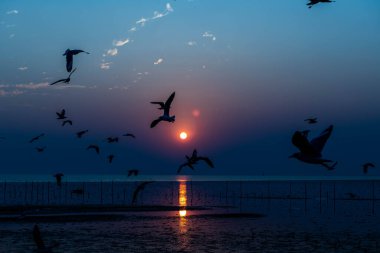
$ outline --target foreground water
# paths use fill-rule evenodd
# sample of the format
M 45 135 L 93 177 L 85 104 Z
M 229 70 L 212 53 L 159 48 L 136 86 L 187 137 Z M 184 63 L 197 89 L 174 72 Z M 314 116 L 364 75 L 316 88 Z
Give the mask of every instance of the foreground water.
M 60 188 L 48 176 L 49 180 L 21 181 L 12 182 L 8 179 L 0 183 L 0 202 L 2 213 L 0 217 L 0 252 L 31 252 L 35 247 L 32 237 L 32 228 L 35 223 L 39 224 L 46 244 L 59 243 L 53 252 L 250 252 L 380 252 L 379 203 L 380 187 L 376 178 L 338 178 L 326 180 L 322 178 L 258 178 L 252 180 L 245 177 L 235 178 L 187 178 L 183 177 L 170 180 L 158 180 L 157 177 L 139 193 L 136 203 L 132 206 L 133 193 L 141 182 L 133 179 L 121 180 L 94 177 L 93 180 L 65 180 Z M 75 189 L 83 189 L 83 194 L 73 194 Z M 154 178 L 142 178 L 142 182 Z M 12 206 L 16 209 L 8 209 Z

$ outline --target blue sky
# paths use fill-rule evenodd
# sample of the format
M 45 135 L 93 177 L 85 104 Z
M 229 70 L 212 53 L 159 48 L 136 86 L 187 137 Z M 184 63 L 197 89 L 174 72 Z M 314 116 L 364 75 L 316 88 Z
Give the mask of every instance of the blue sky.
M 7 138 L 0 143 L 3 164 L 0 169 L 1 173 L 52 173 L 59 170 L 68 173 L 122 173 L 131 168 L 138 168 L 145 174 L 174 173 L 186 154 L 190 154 L 194 148 L 213 159 L 216 167 L 213 171 L 200 164 L 196 174 L 303 175 L 332 175 L 321 167 L 306 164 L 286 158 L 296 150 L 289 141 L 294 130 L 310 129 L 313 137 L 331 124 L 336 127 L 324 151 L 324 157 L 340 162 L 333 175 L 361 175 L 360 165 L 368 160 L 378 164 L 377 146 L 379 141 L 380 113 L 379 87 L 380 79 L 380 3 L 375 0 L 354 1 L 348 0 L 327 4 L 318 4 L 309 10 L 306 5 L 307 1 L 213 1 L 209 0 L 175 1 L 91 1 L 23 1 L 0 1 L 0 65 L 0 135 Z M 177 120 L 174 124 L 163 122 L 153 129 L 148 126 L 160 113 L 149 101 L 166 99 L 175 90 L 176 94 L 172 108 Z M 89 50 L 90 55 L 81 54 L 74 57 L 75 72 L 69 85 L 48 85 L 54 81 L 66 77 L 64 52 L 67 48 Z M 126 139 L 117 144 L 108 144 L 103 141 L 107 136 L 119 136 L 126 132 L 133 132 L 138 137 L 134 140 Z M 55 112 L 63 108 L 74 122 L 73 126 L 62 127 L 55 117 Z M 98 143 L 103 151 L 99 157 L 85 149 L 89 143 Z M 26 143 L 30 138 L 42 132 L 47 134 L 37 145 Z M 311 115 L 319 118 L 318 124 L 309 127 L 303 120 Z M 85 139 L 77 140 L 74 133 L 85 128 L 90 130 Z M 190 134 L 187 141 L 179 140 L 178 133 L 185 130 Z M 107 164 L 105 157 L 111 153 L 115 154 L 114 164 Z M 47 146 L 46 151 L 41 154 L 34 151 L 35 146 Z M 199 116 L 193 116 L 194 109 L 199 112 Z M 370 174 L 379 175 L 375 169 Z

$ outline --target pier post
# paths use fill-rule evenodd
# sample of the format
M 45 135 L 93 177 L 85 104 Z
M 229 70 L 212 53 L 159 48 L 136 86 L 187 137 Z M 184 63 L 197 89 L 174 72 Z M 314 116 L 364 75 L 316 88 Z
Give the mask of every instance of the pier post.
M 320 215 L 322 212 L 322 181 L 320 181 L 319 192 L 320 206 Z
M 4 190 L 4 194 L 2 195 L 4 195 L 3 200 L 4 205 L 6 202 L 6 194 L 7 184 L 5 180 L 4 182 L 4 188 L 3 186 Z
M 114 203 L 114 182 L 112 179 L 111 184 L 111 191 L 112 197 L 111 195 L 112 206 Z
M 100 200 L 102 206 L 103 204 L 103 188 L 102 181 L 100 181 Z

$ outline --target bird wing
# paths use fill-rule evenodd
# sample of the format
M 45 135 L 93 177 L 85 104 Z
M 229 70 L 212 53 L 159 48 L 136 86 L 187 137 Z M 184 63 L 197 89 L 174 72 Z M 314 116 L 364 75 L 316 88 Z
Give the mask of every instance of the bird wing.
M 61 79 L 54 82 L 49 85 L 53 85 L 57 83 L 66 81 L 68 79 L 64 78 L 66 79 Z
M 33 231 L 33 238 L 35 242 L 38 249 L 45 249 L 45 246 L 43 241 L 41 235 L 38 225 L 35 225 Z
M 80 53 L 84 52 L 88 54 L 90 54 L 88 52 L 81 50 L 70 50 L 70 51 L 72 55 L 76 55 Z
M 188 166 L 188 163 L 183 163 L 185 164 L 182 164 L 178 167 L 177 172 L 178 175 L 181 171 L 182 169 L 183 168 L 185 167 Z
M 76 71 L 77 68 L 74 68 L 70 73 L 68 77 L 68 80 L 70 78 L 72 74 Z
M 164 114 L 170 115 L 169 114 L 170 107 L 175 95 L 175 92 L 173 92 L 166 101 L 164 105 Z
M 152 128 L 156 126 L 161 120 L 161 118 L 159 118 L 153 121 L 152 122 L 150 126 L 150 128 Z
M 317 137 L 313 139 L 310 143 L 313 148 L 316 152 L 321 153 L 323 149 L 326 142 L 330 136 L 333 129 L 333 125 L 331 125 L 326 129 Z
M 307 155 L 311 155 L 313 156 L 318 155 L 316 151 L 315 151 L 313 147 L 309 142 L 306 136 L 299 131 L 297 131 L 293 134 L 292 139 L 292 144 L 298 148 L 301 152 L 302 153 Z
M 73 54 L 69 53 L 67 53 L 66 56 L 66 68 L 67 72 L 71 72 L 73 64 Z
M 198 157 L 197 161 L 198 160 L 202 160 L 206 162 L 210 167 L 214 168 L 214 166 L 211 160 L 207 157 Z
M 191 159 L 192 157 L 194 160 L 197 156 L 197 151 L 198 150 L 194 149 L 192 155 Z
M 152 104 L 156 104 L 160 105 L 161 108 L 158 109 L 162 109 L 164 106 L 164 102 L 149 102 Z
M 143 182 L 138 185 L 133 193 L 132 204 L 135 204 L 137 200 L 138 194 L 138 193 L 144 189 L 147 184 L 152 183 L 154 182 L 152 181 L 147 181 Z

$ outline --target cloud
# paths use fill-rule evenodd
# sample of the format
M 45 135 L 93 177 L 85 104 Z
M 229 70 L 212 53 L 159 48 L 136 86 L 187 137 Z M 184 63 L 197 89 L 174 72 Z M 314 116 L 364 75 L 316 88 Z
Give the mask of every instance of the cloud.
M 107 50 L 107 53 L 105 53 L 109 56 L 114 56 L 118 54 L 118 49 L 116 48 L 111 49 Z
M 104 70 L 106 70 L 110 69 L 110 64 L 111 66 L 112 62 L 103 62 L 102 64 L 101 62 L 100 68 Z
M 28 69 L 28 67 L 26 66 L 22 67 L 17 68 L 21 71 L 29 70 Z
M 149 19 L 146 19 L 142 17 L 140 20 L 136 21 L 136 24 L 141 24 L 139 25 L 144 26 L 147 21 L 149 21 Z
M 173 12 L 174 10 L 170 4 L 171 3 L 166 3 L 166 10 L 169 12 Z
M 135 27 L 131 27 L 133 28 L 129 29 L 129 32 L 136 32 L 137 30 L 137 28 Z
M 14 96 L 19 95 L 24 93 L 23 91 L 17 90 L 9 91 L 1 90 L 0 88 L 0 96 Z
M 202 35 L 202 37 L 209 38 L 211 38 L 214 42 L 216 39 L 216 37 L 211 33 L 206 31 L 206 33 L 205 31 Z
M 154 14 L 155 15 L 151 18 L 152 20 L 164 17 L 165 16 L 169 14 L 167 13 L 164 14 L 157 11 L 155 11 Z
M 1 84 L 0 87 L 0 96 L 8 96 L 6 95 L 13 96 L 18 95 L 26 93 L 26 91 L 31 90 L 35 90 L 48 88 L 50 86 L 48 82 L 35 83 L 31 82 L 32 83 L 22 84 L 12 84 L 14 85 L 8 84 Z
M 195 41 L 190 41 L 186 44 L 189 46 L 196 46 L 197 44 L 197 42 Z
M 164 59 L 160 58 L 158 60 L 154 62 L 154 65 L 157 65 L 163 62 L 163 60 Z
M 128 43 L 129 43 L 130 40 L 128 38 L 124 40 L 115 40 L 113 41 L 113 45 L 119 47 L 124 45 Z
M 7 15 L 17 14 L 20 12 L 17 10 L 11 10 L 6 12 Z

